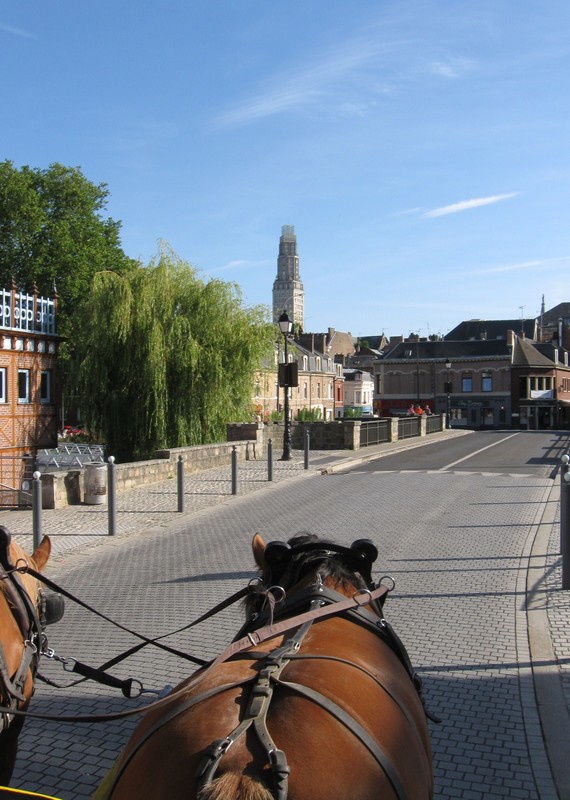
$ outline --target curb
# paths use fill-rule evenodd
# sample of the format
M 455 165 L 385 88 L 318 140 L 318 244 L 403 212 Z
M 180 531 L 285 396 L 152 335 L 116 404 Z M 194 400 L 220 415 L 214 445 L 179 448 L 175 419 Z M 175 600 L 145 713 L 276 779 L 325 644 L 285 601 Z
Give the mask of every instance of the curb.
M 548 601 L 544 579 L 547 567 L 548 542 L 555 519 L 558 496 L 552 496 L 560 490 L 559 481 L 555 480 L 546 497 L 530 554 L 526 584 L 526 607 L 529 645 L 536 701 L 544 742 L 553 779 L 560 799 L 570 798 L 570 717 L 561 676 L 551 638 L 548 614 Z

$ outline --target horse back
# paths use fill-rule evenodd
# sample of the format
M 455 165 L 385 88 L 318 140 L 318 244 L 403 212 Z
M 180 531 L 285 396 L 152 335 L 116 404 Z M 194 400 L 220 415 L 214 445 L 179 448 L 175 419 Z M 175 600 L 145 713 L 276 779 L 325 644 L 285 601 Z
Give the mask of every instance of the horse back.
M 286 662 L 274 686 L 265 724 L 278 749 L 284 752 L 290 772 L 287 800 L 372 800 L 398 798 L 379 762 L 354 732 L 362 728 L 375 743 L 397 775 L 408 800 L 429 800 L 432 791 L 431 752 L 424 710 L 408 672 L 393 649 L 376 634 L 340 617 L 313 624 L 297 655 Z M 180 695 L 184 683 L 177 687 L 171 706 L 148 715 L 138 727 L 124 755 L 130 762 L 112 794 L 113 800 L 136 796 L 140 798 L 198 798 L 196 776 L 204 752 L 214 741 L 226 738 L 247 714 L 251 687 L 264 660 L 259 657 L 281 645 L 281 637 L 249 651 L 241 657 L 216 666 L 203 680 Z M 218 800 L 228 797 L 254 798 L 253 792 L 233 795 L 221 793 L 230 776 L 249 776 L 261 792 L 263 785 L 272 786 L 266 754 L 252 727 L 232 745 L 220 762 L 218 776 L 203 797 Z M 353 728 L 342 721 L 343 713 L 355 722 Z M 312 696 L 301 694 L 295 686 L 307 687 Z

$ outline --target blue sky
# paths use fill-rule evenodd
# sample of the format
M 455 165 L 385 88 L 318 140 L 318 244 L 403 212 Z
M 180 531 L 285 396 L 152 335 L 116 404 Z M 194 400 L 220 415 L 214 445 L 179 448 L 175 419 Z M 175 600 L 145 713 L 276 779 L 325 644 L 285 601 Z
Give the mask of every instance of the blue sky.
M 122 244 L 127 254 L 148 263 L 162 239 L 207 277 L 238 283 L 247 305 L 270 304 L 282 224 L 295 225 L 305 294 L 305 330 L 318 332 L 331 327 L 356 334 L 445 333 L 463 319 L 532 317 L 538 315 L 543 293 L 547 308 L 570 300 L 567 277 L 570 264 L 570 3 L 566 0 L 291 0 L 138 1 L 2 0 L 0 7 L 0 65 L 3 73 L 0 158 L 45 169 L 53 161 L 80 168 L 90 181 L 109 185 L 108 215 L 122 222 Z

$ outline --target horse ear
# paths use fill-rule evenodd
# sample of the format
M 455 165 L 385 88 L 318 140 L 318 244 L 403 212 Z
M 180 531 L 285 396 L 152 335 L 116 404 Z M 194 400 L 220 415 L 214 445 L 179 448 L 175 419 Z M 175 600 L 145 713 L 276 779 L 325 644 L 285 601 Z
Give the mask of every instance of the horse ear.
M 252 544 L 252 548 L 254 556 L 255 561 L 257 565 L 261 570 L 265 570 L 266 564 L 264 554 L 266 545 L 261 534 L 257 533 L 253 536 Z
M 37 570 L 40 572 L 47 562 L 51 553 L 51 539 L 46 534 L 43 538 L 40 544 L 33 553 L 32 557 L 35 563 Z

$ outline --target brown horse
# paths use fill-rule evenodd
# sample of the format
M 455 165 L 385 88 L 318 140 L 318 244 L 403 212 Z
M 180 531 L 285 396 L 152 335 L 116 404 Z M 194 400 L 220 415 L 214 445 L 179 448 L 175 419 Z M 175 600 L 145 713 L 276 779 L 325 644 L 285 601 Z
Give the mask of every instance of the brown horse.
M 253 540 L 254 555 L 262 576 L 251 584 L 251 597 L 247 602 L 248 620 L 230 647 L 219 657 L 183 683 L 144 716 L 123 753 L 94 797 L 116 800 L 167 800 L 382 800 L 429 800 L 433 795 L 431 751 L 425 713 L 419 693 L 419 685 L 404 648 L 383 615 L 382 604 L 387 589 L 373 584 L 370 567 L 378 552 L 370 540 L 358 540 L 349 549 L 304 533 L 289 540 L 266 545 L 258 533 Z
M 5 528 L 0 527 L 0 705 L 19 710 L 25 710 L 28 706 L 33 693 L 35 672 L 42 645 L 41 637 L 44 623 L 40 607 L 42 598 L 40 582 L 25 572 L 28 565 L 39 572 L 48 560 L 51 550 L 51 541 L 46 535 L 31 557 L 12 539 Z M 2 713 L 0 717 L 0 785 L 7 785 L 10 781 L 16 758 L 18 737 L 24 722 L 24 717 Z

